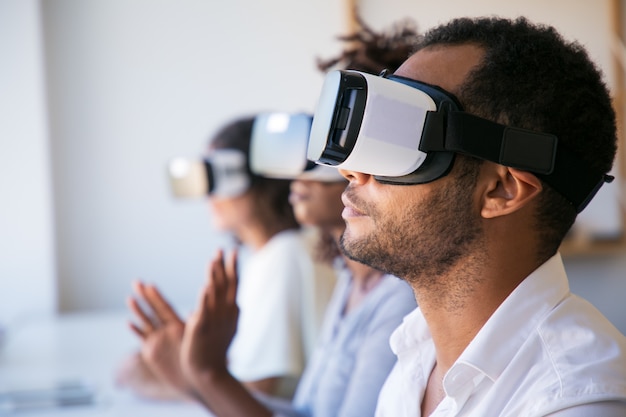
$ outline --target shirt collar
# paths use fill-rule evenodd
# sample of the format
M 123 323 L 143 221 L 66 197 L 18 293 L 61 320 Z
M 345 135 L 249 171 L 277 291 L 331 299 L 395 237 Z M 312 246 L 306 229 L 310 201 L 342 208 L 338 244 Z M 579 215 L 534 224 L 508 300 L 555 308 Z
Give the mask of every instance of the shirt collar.
M 418 305 L 416 309 L 404 317 L 402 324 L 395 329 L 390 338 L 390 345 L 393 352 L 398 356 L 400 356 L 407 351 L 413 351 L 425 343 L 433 342 L 425 319 Z
M 486 377 L 495 382 L 513 357 L 547 312 L 553 309 L 569 292 L 569 285 L 560 254 L 556 254 L 524 279 L 491 316 L 449 371 L 444 379 L 444 388 L 449 396 L 454 397 L 456 403 L 465 401 L 475 387 Z M 419 307 L 404 318 L 403 322 L 393 333 L 390 340 L 391 348 L 400 361 L 406 355 L 416 352 L 423 354 L 430 349 L 433 342 L 424 317 Z
M 569 286 L 565 270 L 560 255 L 556 254 L 524 279 L 518 286 L 504 301 L 492 315 L 458 359 L 457 364 L 463 363 L 483 373 L 493 381 L 497 379 L 522 345 L 536 328 L 543 317 L 565 298 L 569 293 Z

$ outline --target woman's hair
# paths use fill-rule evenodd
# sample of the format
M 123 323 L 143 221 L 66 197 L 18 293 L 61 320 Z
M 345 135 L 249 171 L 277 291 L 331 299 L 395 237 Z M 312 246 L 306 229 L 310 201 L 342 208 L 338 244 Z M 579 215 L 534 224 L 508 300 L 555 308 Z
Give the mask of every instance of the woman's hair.
M 285 180 L 268 178 L 254 174 L 250 169 L 249 158 L 251 135 L 255 117 L 249 116 L 236 119 L 223 126 L 213 137 L 209 144 L 211 149 L 235 149 L 243 152 L 246 156 L 248 174 L 250 178 L 250 187 L 247 192 L 251 193 L 255 199 L 256 211 L 259 221 L 266 229 L 268 233 L 272 235 L 282 230 L 299 228 L 291 206 L 288 200 L 290 189 L 290 180 Z

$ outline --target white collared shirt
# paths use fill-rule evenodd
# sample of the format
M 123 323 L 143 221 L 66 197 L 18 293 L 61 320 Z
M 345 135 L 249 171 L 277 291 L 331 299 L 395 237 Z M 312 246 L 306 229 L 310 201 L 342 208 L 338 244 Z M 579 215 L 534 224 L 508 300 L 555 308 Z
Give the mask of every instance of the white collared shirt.
M 626 416 L 626 339 L 601 313 L 585 300 L 570 293 L 566 273 L 558 253 L 526 278 L 496 310 L 444 377 L 443 384 L 446 395 L 431 416 L 545 416 L 555 412 L 559 416 L 597 415 Z M 435 363 L 435 348 L 424 317 L 418 308 L 404 319 L 403 324 L 392 334 L 390 344 L 398 359 L 381 392 L 376 413 L 376 417 L 417 417 L 421 415 L 420 408 L 428 378 Z

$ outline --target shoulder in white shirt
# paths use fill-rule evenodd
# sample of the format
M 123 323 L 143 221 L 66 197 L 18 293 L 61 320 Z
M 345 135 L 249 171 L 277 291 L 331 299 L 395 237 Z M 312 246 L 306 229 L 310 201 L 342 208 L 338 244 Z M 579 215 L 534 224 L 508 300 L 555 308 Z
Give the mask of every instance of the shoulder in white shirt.
M 556 416 L 578 416 L 590 409 L 599 409 L 626 414 L 626 339 L 601 313 L 585 300 L 570 293 L 567 279 L 560 256 L 556 255 L 541 266 L 521 283 L 498 308 L 444 377 L 445 398 L 431 415 L 436 416 Z M 376 416 L 381 417 L 419 416 L 422 395 L 435 360 L 434 346 L 423 316 L 419 309 L 405 318 L 404 322 L 392 335 L 391 346 L 399 359 L 381 391 Z M 604 415 L 595 413 L 585 415 Z

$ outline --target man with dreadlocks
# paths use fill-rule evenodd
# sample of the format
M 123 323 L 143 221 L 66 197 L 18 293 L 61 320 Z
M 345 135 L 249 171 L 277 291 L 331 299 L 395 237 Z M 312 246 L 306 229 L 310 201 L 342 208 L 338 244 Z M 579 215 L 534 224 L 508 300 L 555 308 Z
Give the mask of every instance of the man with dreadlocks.
M 251 393 L 227 371 L 225 353 L 237 323 L 237 308 L 235 302 L 237 273 L 233 256 L 226 263 L 221 253 L 210 266 L 209 283 L 203 291 L 199 307 L 186 325 L 180 353 L 180 362 L 192 392 L 186 392 L 208 407 L 214 415 L 251 417 L 262 416 L 360 417 L 373 416 L 379 391 L 395 361 L 388 343 L 392 331 L 400 324 L 403 317 L 416 307 L 411 288 L 395 277 L 359 264 L 366 273 L 360 282 L 355 278 L 357 267 L 345 269 L 353 277 L 360 299 L 353 297 L 351 289 L 348 296 L 343 283 L 332 298 L 337 300 L 328 309 L 323 327 L 329 336 L 321 342 L 322 346 L 307 366 L 292 403 Z M 396 25 L 387 32 L 377 33 L 361 22 L 361 28 L 357 33 L 339 38 L 348 45 L 339 57 L 318 63 L 319 69 L 326 71 L 332 67 L 340 67 L 378 74 L 383 69 L 395 70 L 410 54 L 418 35 L 413 25 L 408 22 Z M 341 206 L 339 196 L 347 181 L 338 176 L 339 194 L 334 192 L 324 208 L 318 208 L 318 213 L 333 211 L 334 221 L 344 227 L 343 221 L 335 207 Z M 365 292 L 362 285 L 369 283 L 371 287 Z

